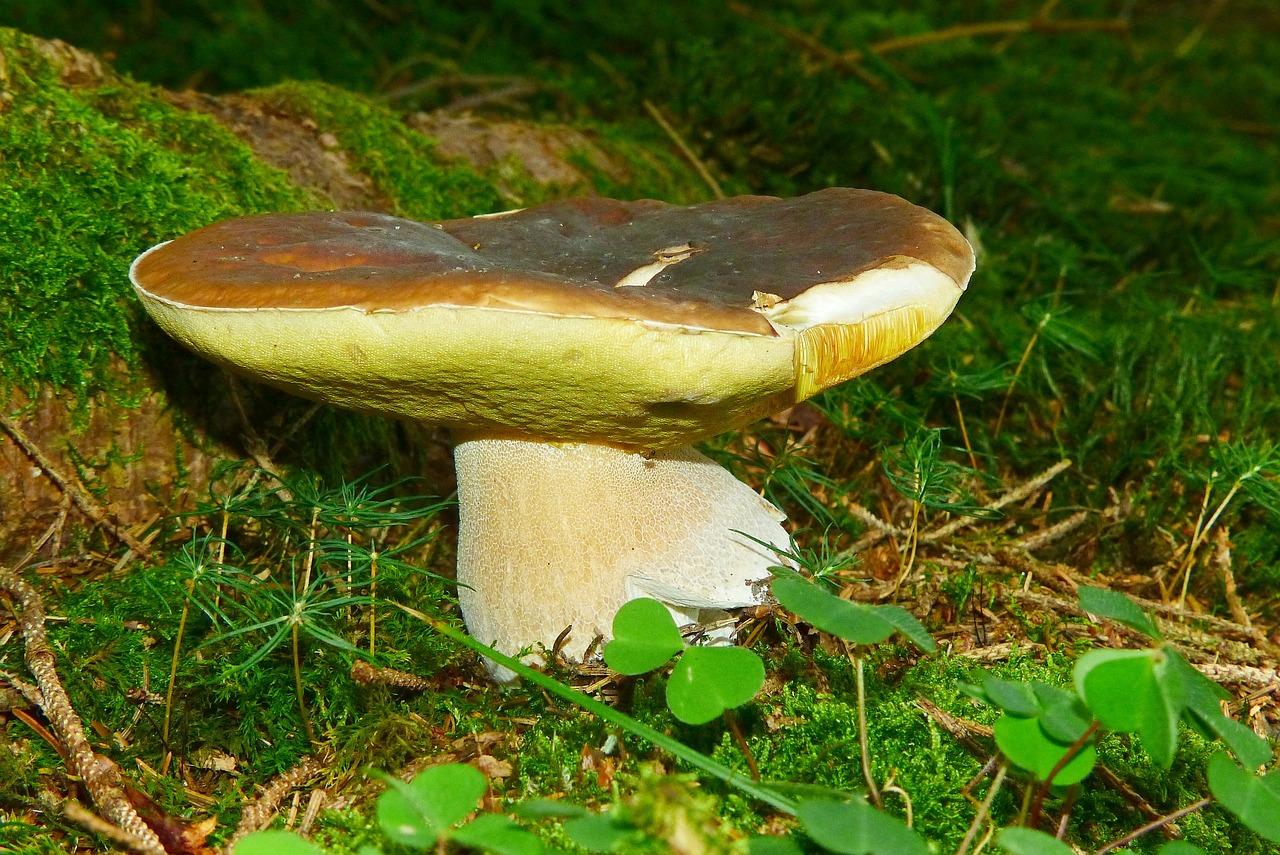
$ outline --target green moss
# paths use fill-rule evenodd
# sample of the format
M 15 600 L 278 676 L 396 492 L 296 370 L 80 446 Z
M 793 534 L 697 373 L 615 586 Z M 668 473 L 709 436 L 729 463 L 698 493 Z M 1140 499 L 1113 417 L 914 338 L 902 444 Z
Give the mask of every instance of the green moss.
M 113 354 L 136 365 L 138 312 L 129 298 L 127 266 L 135 255 L 153 244 L 221 218 L 262 210 L 294 210 L 314 205 L 315 198 L 292 187 L 283 174 L 256 161 L 240 141 L 208 119 L 169 107 L 144 86 L 125 82 L 88 90 L 73 90 L 60 83 L 54 70 L 20 33 L 0 29 L 0 47 L 7 59 L 6 101 L 0 130 L 0 304 L 6 308 L 0 322 L 0 389 L 48 383 L 85 397 L 111 383 Z
M 406 126 L 395 113 L 364 98 L 324 84 L 290 82 L 252 93 L 277 109 L 313 119 L 322 132 L 333 132 L 357 169 L 370 177 L 391 204 L 391 213 L 419 220 L 458 218 L 501 209 L 501 199 L 491 183 L 466 167 L 442 165 L 430 138 Z

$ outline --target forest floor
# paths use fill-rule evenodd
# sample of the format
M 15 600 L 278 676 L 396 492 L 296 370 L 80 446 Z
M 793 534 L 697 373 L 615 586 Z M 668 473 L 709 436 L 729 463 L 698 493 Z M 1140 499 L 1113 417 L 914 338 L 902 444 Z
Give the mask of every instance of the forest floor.
M 679 15 L 550 2 L 529 13 L 435 9 L 430 24 L 397 4 L 319 3 L 287 21 L 246 0 L 213 21 L 193 16 L 48 2 L 0 12 L 0 24 L 112 55 L 120 70 L 161 86 L 241 91 L 324 126 L 344 95 L 324 87 L 253 89 L 311 77 L 370 94 L 392 114 L 568 124 L 592 138 L 663 146 L 675 168 L 628 147 L 631 171 L 583 168 L 596 192 L 701 198 L 744 192 L 789 195 L 836 184 L 890 190 L 949 217 L 979 249 L 979 268 L 955 315 L 930 341 L 893 364 L 703 449 L 789 514 L 801 565 L 848 601 L 909 610 L 938 645 L 930 654 L 900 634 L 879 645 L 853 645 L 776 605 L 739 616 L 738 637 L 764 661 L 766 677 L 755 699 L 707 725 L 683 724 L 667 705 L 665 672 L 627 678 L 597 666 L 550 668 L 550 677 L 624 712 L 633 727 L 539 685 L 493 686 L 476 652 L 456 640 L 452 485 L 441 437 L 313 410 L 228 381 L 209 381 L 213 403 L 186 392 L 206 376 L 144 329 L 121 286 L 87 307 L 64 298 L 79 319 L 118 311 L 113 327 L 74 327 L 78 339 L 103 338 L 103 350 L 86 363 L 66 363 L 67 340 L 32 332 L 26 351 L 4 350 L 4 447 L 18 455 L 30 406 L 42 394 L 99 400 L 115 358 L 162 380 L 202 449 L 209 424 L 232 451 L 174 488 L 173 513 L 131 523 L 118 493 L 95 489 L 94 466 L 42 463 L 50 448 L 21 449 L 34 480 L 62 477 L 36 526 L 0 552 L 0 846 L 19 852 L 104 851 L 159 831 L 168 852 L 203 852 L 257 827 L 293 828 L 335 853 L 388 845 L 377 820 L 378 770 L 408 779 L 424 769 L 465 762 L 485 775 L 483 812 L 511 812 L 539 797 L 602 814 L 621 851 L 743 852 L 749 835 L 786 835 L 819 852 L 820 829 L 650 742 L 646 726 L 747 780 L 785 781 L 780 798 L 867 792 L 944 851 L 971 852 L 1001 827 L 1032 824 L 1084 852 L 1100 852 L 1150 821 L 1128 852 L 1152 852 L 1176 838 L 1211 852 L 1275 852 L 1275 826 L 1228 808 L 1207 772 L 1224 741 L 1238 756 L 1246 738 L 1183 725 L 1159 748 L 1148 718 L 1126 730 L 1113 710 L 1087 739 L 1098 765 L 1078 786 L 1041 786 L 1048 773 L 1000 764 L 992 729 L 1031 682 L 1076 691 L 1079 662 L 1093 650 L 1152 650 L 1153 675 L 1173 653 L 1228 691 L 1220 709 L 1273 747 L 1280 734 L 1280 319 L 1280 14 L 1271 3 L 1018 5 L 925 3 L 916 11 L 854 3 L 688 4 Z M 0 211 L 46 210 L 30 221 L 0 213 L 3 320 L 25 336 L 31 290 L 97 264 L 118 281 L 136 251 L 211 217 L 332 200 L 337 185 L 369 191 L 361 200 L 422 218 L 480 213 L 533 190 L 531 181 L 431 172 L 411 144 L 341 140 L 357 183 L 262 184 L 254 196 L 232 195 L 146 148 L 186 157 L 182 140 L 112 137 L 95 155 L 168 180 L 178 201 L 119 183 L 109 193 L 132 236 L 92 218 L 100 190 L 74 148 L 96 118 L 155 122 L 162 111 L 111 80 L 84 91 L 72 122 L 67 101 L 35 108 L 0 54 Z M 551 846 L 585 852 L 566 814 L 521 819 Z M 1081 606 L 1090 587 L 1127 594 L 1153 625 L 1115 605 L 1111 621 Z M 14 127 L 48 113 L 39 159 L 22 160 Z M 258 177 L 230 144 L 216 141 L 220 174 Z M 1169 690 L 1175 722 L 1194 691 L 1184 677 Z M 337 33 L 323 50 L 295 37 L 298 31 Z M 359 436 L 360 453 L 343 456 L 329 436 Z M 1139 680 L 1108 695 L 1146 702 Z

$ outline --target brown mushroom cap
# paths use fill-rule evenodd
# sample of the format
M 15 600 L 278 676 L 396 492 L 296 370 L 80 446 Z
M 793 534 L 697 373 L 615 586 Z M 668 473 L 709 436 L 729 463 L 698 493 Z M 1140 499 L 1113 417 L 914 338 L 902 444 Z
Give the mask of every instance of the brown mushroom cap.
M 591 198 L 554 202 L 511 213 L 426 224 L 369 213 L 269 214 L 220 222 L 152 249 L 135 262 L 130 275 L 149 312 L 175 337 L 211 360 L 296 393 L 351 408 L 440 423 L 458 431 L 647 448 L 676 446 L 750 421 L 889 360 L 925 338 L 950 313 L 973 268 L 972 250 L 945 220 L 891 194 L 833 188 L 793 199 L 746 196 L 687 207 Z

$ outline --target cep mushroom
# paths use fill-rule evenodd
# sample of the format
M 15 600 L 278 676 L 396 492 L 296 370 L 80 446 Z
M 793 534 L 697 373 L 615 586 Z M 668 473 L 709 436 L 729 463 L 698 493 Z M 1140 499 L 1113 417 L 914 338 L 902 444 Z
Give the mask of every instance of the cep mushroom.
M 791 199 L 745 196 L 685 207 L 594 198 L 559 201 L 507 213 L 425 224 L 372 213 L 267 214 L 219 222 L 144 252 L 131 267 L 131 279 L 147 311 L 169 334 L 197 353 L 233 371 L 297 394 L 346 408 L 445 426 L 454 435 L 460 516 L 458 575 L 462 612 L 473 636 L 509 654 L 551 642 L 572 625 L 564 653 L 578 659 L 626 600 L 649 595 L 689 614 L 758 603 L 776 556 L 766 545 L 788 545 L 781 512 L 690 446 L 696 441 L 750 423 L 883 364 L 923 341 L 950 314 L 974 269 L 973 251 L 959 232 L 939 216 L 891 195 L 866 190 L 830 189 Z

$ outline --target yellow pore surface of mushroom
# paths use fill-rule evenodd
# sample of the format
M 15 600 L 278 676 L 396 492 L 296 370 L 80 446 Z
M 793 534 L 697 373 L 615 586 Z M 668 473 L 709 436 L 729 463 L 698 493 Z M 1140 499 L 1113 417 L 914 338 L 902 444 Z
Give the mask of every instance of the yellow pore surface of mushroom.
M 794 401 L 794 337 L 703 330 L 624 319 L 585 318 L 469 307 L 429 307 L 391 312 L 368 312 L 351 308 L 227 310 L 173 304 L 142 292 L 149 312 L 168 333 L 214 363 L 297 394 L 355 410 L 402 417 L 464 431 L 489 431 L 515 437 L 550 437 L 567 441 L 609 442 L 638 449 L 679 447 L 780 410 Z
M 893 359 L 925 339 L 953 308 L 962 288 L 933 267 L 917 264 L 868 273 L 850 282 L 829 283 L 762 312 L 775 327 L 776 335 L 701 329 L 642 320 L 580 317 L 477 307 L 434 306 L 394 311 L 370 311 L 348 307 L 227 309 L 184 305 L 139 292 L 149 311 L 167 332 L 213 362 L 294 393 L 351 409 L 509 437 L 609 443 L 637 450 L 679 447 L 758 419 Z
M 769 567 L 780 562 L 775 553 L 738 532 L 785 549 L 790 541 L 781 525 L 783 514 L 717 464 L 690 448 L 648 456 L 597 445 L 546 443 L 481 438 L 460 442 L 455 449 L 460 519 L 458 556 L 459 600 L 472 636 L 509 654 L 534 643 L 550 647 L 566 626 L 574 627 L 563 652 L 579 661 L 597 633 L 608 639 L 613 615 L 628 599 L 647 595 L 671 605 L 696 608 L 733 608 L 760 602 L 759 582 L 770 579 Z

